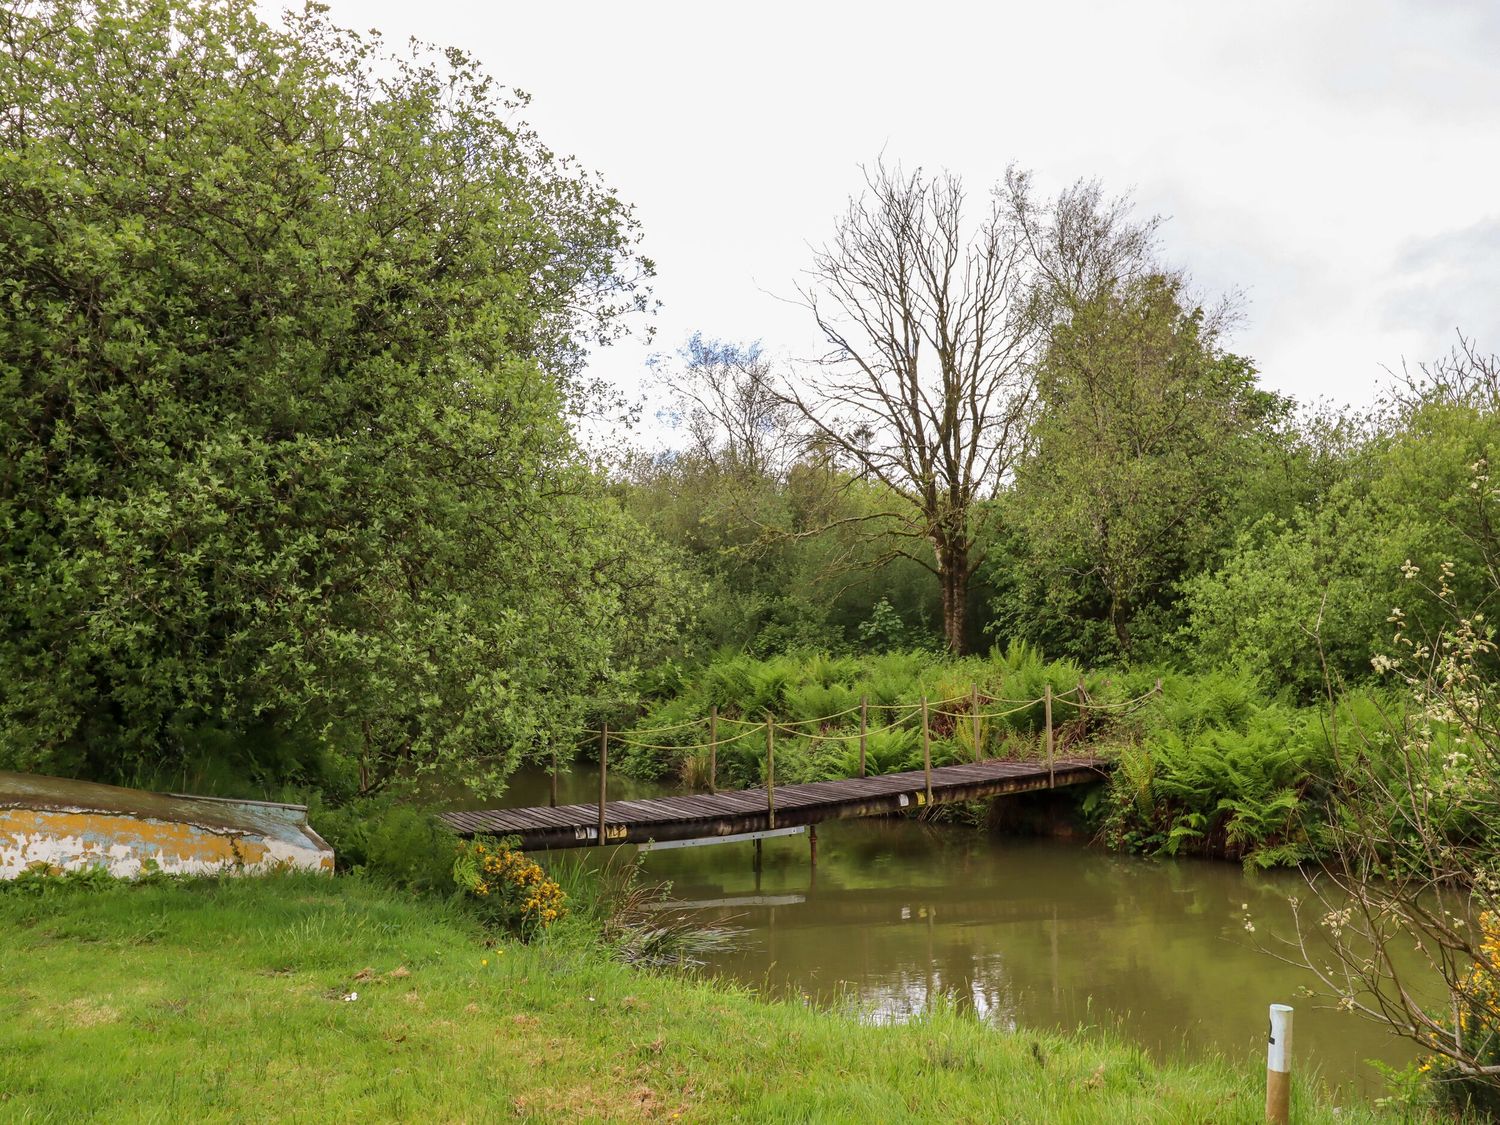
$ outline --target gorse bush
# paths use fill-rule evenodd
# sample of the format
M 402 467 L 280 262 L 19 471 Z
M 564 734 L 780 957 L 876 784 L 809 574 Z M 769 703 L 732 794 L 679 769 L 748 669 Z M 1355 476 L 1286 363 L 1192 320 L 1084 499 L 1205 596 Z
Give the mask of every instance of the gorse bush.
M 513 838 L 502 840 L 479 837 L 459 844 L 452 868 L 453 882 L 471 901 L 482 918 L 489 923 L 503 926 L 524 937 L 548 929 L 567 913 L 567 897 L 559 883 L 548 876 L 541 866 L 512 846 Z

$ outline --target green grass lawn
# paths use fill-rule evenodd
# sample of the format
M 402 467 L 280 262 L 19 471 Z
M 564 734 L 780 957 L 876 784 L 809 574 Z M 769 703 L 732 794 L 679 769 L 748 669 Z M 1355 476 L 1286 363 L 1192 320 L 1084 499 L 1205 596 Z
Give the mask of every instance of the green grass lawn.
M 792 1122 L 1257 1122 L 1263 1115 L 1263 1074 L 1256 1059 L 1233 1071 L 1221 1065 L 1155 1065 L 1142 1052 L 1094 1037 L 1004 1033 L 953 1013 L 894 1028 L 865 1025 L 845 1015 L 758 999 L 736 986 L 642 973 L 603 957 L 575 924 L 534 945 L 494 943 L 461 909 L 402 894 L 362 880 L 289 876 L 61 892 L 37 898 L 0 892 L 0 1119 L 8 1121 L 532 1121 L 614 1120 Z M 1297 1122 L 1365 1120 L 1366 1110 L 1310 1104 L 1300 1089 Z

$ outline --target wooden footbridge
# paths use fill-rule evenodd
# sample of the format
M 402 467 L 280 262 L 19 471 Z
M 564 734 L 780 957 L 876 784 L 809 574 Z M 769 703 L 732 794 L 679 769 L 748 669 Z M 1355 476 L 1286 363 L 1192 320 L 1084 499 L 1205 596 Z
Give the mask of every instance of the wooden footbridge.
M 1113 763 L 1092 757 L 1062 757 L 1050 762 L 990 760 L 891 774 L 696 795 L 543 807 L 449 812 L 440 818 L 459 835 L 518 836 L 523 849 L 541 849 L 705 839 L 763 833 L 814 825 L 825 820 L 898 814 L 943 804 L 986 799 L 1003 795 L 1081 785 L 1099 780 Z

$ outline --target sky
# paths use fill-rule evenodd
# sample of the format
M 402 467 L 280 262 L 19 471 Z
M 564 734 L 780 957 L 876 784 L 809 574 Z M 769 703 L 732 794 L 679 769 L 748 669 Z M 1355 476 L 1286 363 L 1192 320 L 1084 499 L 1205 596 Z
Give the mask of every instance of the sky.
M 1205 293 L 1241 292 L 1244 316 L 1229 345 L 1254 360 L 1266 385 L 1304 400 L 1367 405 L 1391 369 L 1447 353 L 1460 329 L 1488 351 L 1500 351 L 1500 3 L 1495 0 L 1031 0 L 1027 3 L 593 3 L 331 0 L 332 17 L 351 28 L 379 28 L 394 45 L 409 37 L 466 48 L 501 82 L 533 96 L 525 118 L 554 150 L 575 155 L 635 207 L 657 266 L 655 340 L 622 343 L 594 355 L 593 370 L 634 394 L 644 386 L 649 356 L 675 352 L 690 334 L 762 344 L 788 362 L 820 351 L 809 313 L 791 302 L 800 275 L 875 158 L 958 174 L 977 203 L 1012 163 L 1028 169 L 1048 196 L 1080 177 L 1099 178 L 1108 194 L 1132 193 L 1140 215 L 1162 214 L 1165 255 Z

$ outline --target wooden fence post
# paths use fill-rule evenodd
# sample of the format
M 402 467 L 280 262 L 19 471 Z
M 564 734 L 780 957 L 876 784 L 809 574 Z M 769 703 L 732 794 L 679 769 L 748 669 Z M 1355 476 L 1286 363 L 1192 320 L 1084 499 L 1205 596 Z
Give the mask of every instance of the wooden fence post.
M 768 714 L 766 729 L 767 779 L 768 829 L 775 829 L 774 776 L 774 718 Z
M 552 748 L 552 764 L 550 784 L 549 805 L 555 808 L 557 804 L 558 794 L 558 755 L 555 742 Z
M 602 846 L 605 842 L 606 818 L 607 770 L 608 748 L 608 728 L 606 722 L 601 724 L 600 739 L 600 779 L 598 805 L 598 845 Z
M 1052 709 L 1052 688 L 1050 682 L 1045 687 L 1044 700 L 1045 722 L 1045 744 L 1049 783 L 1049 787 L 1055 787 L 1054 767 L 1053 762 L 1054 743 Z
M 862 779 L 866 775 L 867 722 L 868 695 L 862 695 L 860 705 L 859 752 L 859 775 Z
M 979 696 L 977 683 L 972 683 L 971 688 L 971 702 L 972 724 L 974 747 L 974 758 L 976 763 L 982 760 L 981 739 L 981 727 L 979 711 Z
M 1291 1056 L 1293 1008 L 1282 1004 L 1271 1004 L 1270 1009 L 1270 1026 L 1268 1040 L 1266 1104 L 1266 1120 L 1274 1125 L 1287 1125 L 1289 1117 Z
M 709 773 L 708 788 L 711 795 L 716 793 L 717 718 L 717 706 L 713 705 L 710 710 L 709 725 Z
M 927 805 L 931 806 L 932 798 L 930 730 L 928 700 L 925 692 L 921 698 L 922 733 L 923 741 L 925 787 Z

